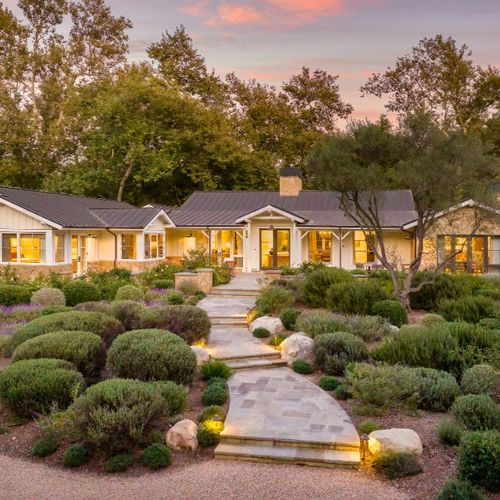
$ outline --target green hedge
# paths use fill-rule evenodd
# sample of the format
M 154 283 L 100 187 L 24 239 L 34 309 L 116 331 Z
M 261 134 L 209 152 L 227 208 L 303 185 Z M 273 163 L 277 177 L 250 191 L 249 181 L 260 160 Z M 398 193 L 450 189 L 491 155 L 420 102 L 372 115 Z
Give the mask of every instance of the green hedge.
M 276 314 L 282 311 L 282 310 L 291 306 L 295 303 L 295 297 L 292 292 L 283 288 L 274 286 L 267 286 L 261 291 L 259 296 L 256 301 L 256 310 L 263 315 L 272 314 Z
M 55 408 L 66 409 L 85 386 L 84 378 L 71 363 L 63 360 L 53 359 L 34 359 L 20 361 L 7 366 L 0 374 L 0 400 L 16 414 L 22 417 L 34 417 L 33 412 L 41 414 L 48 413 Z
M 160 329 L 167 330 L 181 337 L 189 344 L 200 341 L 207 341 L 210 332 L 211 324 L 206 311 L 194 306 L 180 305 L 172 305 L 174 306 L 157 307 L 153 307 L 143 310 L 140 314 L 140 329 Z
M 73 406 L 73 410 L 75 417 L 75 424 L 85 440 L 94 446 L 109 451 L 124 451 L 133 446 L 140 445 L 159 419 L 168 416 L 169 406 L 159 390 L 154 384 L 133 380 L 116 378 L 101 382 L 88 388 L 85 393 L 76 400 Z
M 300 310 L 289 308 L 282 310 L 280 315 L 280 319 L 284 327 L 288 330 L 293 331 L 295 328 L 296 322 L 301 314 Z
M 30 300 L 32 304 L 38 304 L 44 306 L 66 306 L 66 300 L 64 295 L 62 291 L 56 288 L 41 288 L 33 293 Z
M 96 286 L 102 299 L 110 300 L 114 299 L 119 288 L 126 285 L 134 283 L 131 273 L 131 271 L 121 268 L 117 268 L 102 272 L 90 272 L 88 275 L 89 282 Z
M 140 317 L 141 313 L 145 310 L 145 305 L 132 301 L 115 301 L 110 304 L 109 310 L 109 314 L 119 320 L 122 324 L 126 331 L 139 329 Z
M 450 408 L 456 397 L 460 395 L 460 388 L 455 378 L 447 372 L 428 368 L 415 368 L 414 370 L 418 377 L 418 391 L 420 396 L 419 407 L 423 409 L 438 412 L 445 412 Z
M 500 399 L 500 373 L 491 366 L 487 364 L 479 364 L 473 366 L 465 371 L 462 377 L 461 383 L 462 391 L 466 394 L 485 394 L 490 396 L 495 400 Z
M 406 309 L 399 301 L 393 300 L 383 300 L 375 303 L 374 302 L 371 312 L 373 315 L 382 317 L 388 320 L 392 324 L 400 327 L 408 322 L 408 318 Z
M 304 291 L 306 303 L 310 306 L 315 307 L 325 307 L 326 303 L 326 291 L 332 284 L 343 283 L 351 283 L 355 282 L 355 278 L 347 271 L 337 268 L 324 267 L 307 274 L 305 282 Z
M 66 304 L 69 306 L 74 306 L 80 303 L 99 300 L 101 296 L 99 289 L 93 284 L 79 279 L 75 279 L 65 284 L 62 290 L 66 298 Z
M 492 399 L 486 395 L 465 395 L 457 398 L 451 407 L 451 411 L 456 420 L 463 425 L 469 430 L 481 430 L 500 429 L 500 411 Z
M 94 379 L 98 377 L 105 363 L 106 357 L 106 351 L 105 346 L 101 338 L 94 333 L 81 331 L 59 331 L 41 335 L 28 340 L 17 347 L 13 354 L 12 359 L 14 362 L 25 359 L 52 358 L 65 360 L 75 365 L 80 372 L 88 379 Z
M 125 285 L 119 288 L 115 296 L 115 300 L 120 301 L 124 300 L 138 302 L 143 301 L 145 297 L 144 292 L 138 287 L 128 284 L 130 285 Z
M 108 366 L 114 375 L 119 377 L 136 379 L 144 381 L 159 380 L 170 380 L 182 384 L 188 384 L 192 381 L 196 367 L 196 357 L 188 345 L 178 336 L 167 331 L 154 329 L 145 329 L 126 332 L 115 339 L 108 352 Z
M 0 285 L 0 305 L 8 306 L 20 304 L 29 303 L 31 298 L 31 289 L 23 285 Z
M 462 297 L 455 299 L 445 299 L 438 302 L 437 312 L 449 321 L 465 321 L 471 323 L 478 323 L 481 319 L 500 317 L 500 306 L 498 302 L 492 298 L 479 295 L 478 296 Z
M 369 280 L 365 281 L 357 281 L 350 283 L 339 283 L 331 285 L 326 292 L 326 304 L 329 310 L 346 314 L 355 314 L 370 315 L 375 303 L 384 300 L 389 299 L 389 294 L 374 280 Z
M 58 331 L 89 331 L 99 335 L 108 347 L 116 337 L 124 331 L 122 324 L 116 319 L 104 314 L 95 312 L 71 311 L 40 317 L 24 325 L 18 327 L 12 336 L 8 348 L 11 355 L 15 348 L 27 340 L 43 334 Z

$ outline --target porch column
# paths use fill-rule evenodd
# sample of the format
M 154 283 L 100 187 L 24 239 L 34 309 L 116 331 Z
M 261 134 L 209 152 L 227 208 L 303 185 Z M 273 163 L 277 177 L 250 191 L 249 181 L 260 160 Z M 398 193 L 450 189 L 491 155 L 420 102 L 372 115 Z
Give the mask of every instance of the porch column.
M 48 264 L 53 264 L 55 263 L 54 256 L 54 231 L 52 230 L 47 230 L 45 236 L 45 241 L 46 245 L 45 252 L 46 252 L 45 259 L 45 263 Z
M 243 232 L 243 266 L 242 268 L 243 272 L 251 272 L 251 222 L 247 222 L 247 223 Z
M 297 227 L 296 222 L 293 222 L 291 233 L 291 240 L 290 244 L 291 254 L 291 266 L 294 267 L 300 266 L 302 262 L 302 241 L 300 233 Z

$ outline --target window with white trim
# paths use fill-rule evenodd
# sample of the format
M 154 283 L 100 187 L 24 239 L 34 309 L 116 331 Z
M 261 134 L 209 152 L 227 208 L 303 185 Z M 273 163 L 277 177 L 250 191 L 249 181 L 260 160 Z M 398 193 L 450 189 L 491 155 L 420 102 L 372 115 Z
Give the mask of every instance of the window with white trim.
M 144 238 L 144 255 L 145 259 L 156 259 L 164 257 L 164 236 L 161 232 L 157 234 L 146 234 Z
M 65 262 L 65 233 L 54 233 L 54 259 L 55 263 Z
M 122 259 L 127 260 L 134 260 L 137 258 L 136 235 L 134 234 L 122 234 L 121 238 L 122 244 Z

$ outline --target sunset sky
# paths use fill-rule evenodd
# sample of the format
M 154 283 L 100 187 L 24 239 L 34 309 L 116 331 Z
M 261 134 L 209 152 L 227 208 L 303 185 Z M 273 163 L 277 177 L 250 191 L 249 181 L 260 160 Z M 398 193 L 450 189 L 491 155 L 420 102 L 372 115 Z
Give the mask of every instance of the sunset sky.
M 467 43 L 473 52 L 473 60 L 479 64 L 500 66 L 500 0 L 208 0 L 107 0 L 114 13 L 127 16 L 135 25 L 130 35 L 131 59 L 135 60 L 143 57 L 147 46 L 160 38 L 163 30 L 173 31 L 178 24 L 184 24 L 192 36 L 199 51 L 205 56 L 208 66 L 220 74 L 234 71 L 243 79 L 253 78 L 271 84 L 278 84 L 300 70 L 303 65 L 327 70 L 340 75 L 339 82 L 343 99 L 355 106 L 354 118 L 375 118 L 384 111 L 383 102 L 375 98 L 361 98 L 359 88 L 372 72 L 382 71 L 400 55 L 407 53 L 421 38 L 439 33 L 456 38 L 459 43 Z M 3 0 L 8 6 L 13 7 L 16 0 Z

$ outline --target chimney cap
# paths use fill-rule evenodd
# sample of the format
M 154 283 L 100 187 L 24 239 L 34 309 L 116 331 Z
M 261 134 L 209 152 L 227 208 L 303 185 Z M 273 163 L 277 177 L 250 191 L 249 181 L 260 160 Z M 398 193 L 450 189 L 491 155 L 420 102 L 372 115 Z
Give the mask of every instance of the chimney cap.
M 303 177 L 303 173 L 301 169 L 296 167 L 284 167 L 280 169 L 279 173 L 280 177 L 298 177 L 302 178 Z

